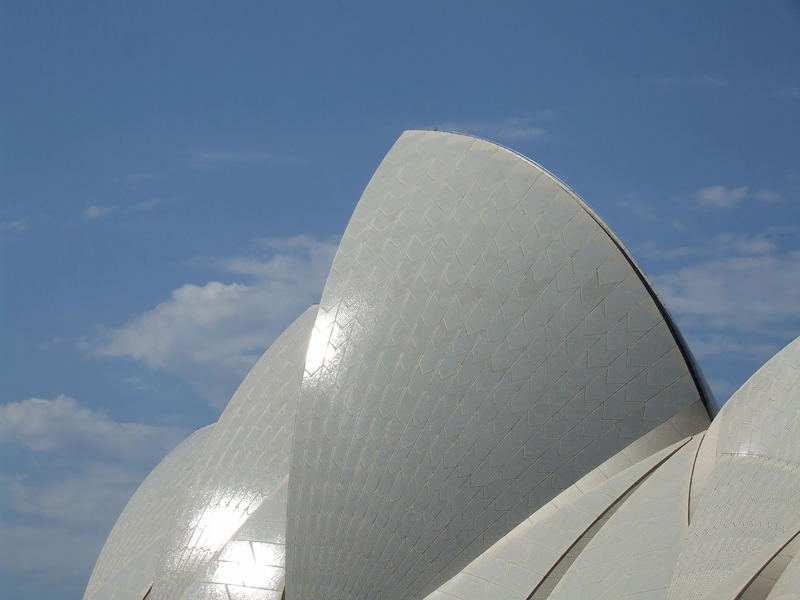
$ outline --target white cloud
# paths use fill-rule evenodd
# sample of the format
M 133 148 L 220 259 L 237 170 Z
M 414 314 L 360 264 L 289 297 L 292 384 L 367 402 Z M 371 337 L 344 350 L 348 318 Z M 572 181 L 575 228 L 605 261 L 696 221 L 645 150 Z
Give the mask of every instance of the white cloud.
M 791 228 L 779 231 L 775 228 L 753 234 L 720 234 L 713 236 L 702 245 L 677 246 L 669 248 L 664 248 L 652 243 L 644 244 L 639 253 L 642 257 L 663 261 L 668 261 L 693 258 L 697 259 L 728 258 L 743 255 L 760 255 L 773 253 L 779 248 L 776 240 L 780 234 L 797 235 L 797 231 Z
M 655 286 L 671 311 L 684 317 L 691 328 L 710 328 L 732 332 L 756 333 L 773 339 L 797 335 L 798 311 L 800 304 L 800 252 L 772 253 L 765 251 L 752 254 L 711 259 L 683 267 L 673 272 L 652 277 Z
M 734 354 L 751 356 L 763 362 L 780 350 L 782 344 L 777 342 L 763 341 L 747 337 L 725 334 L 715 331 L 709 331 L 701 333 L 694 332 L 688 336 L 688 345 L 696 357 L 702 358 L 725 354 Z
M 82 464 L 65 476 L 62 472 L 57 479 L 31 482 L 22 477 L 5 477 L 3 496 L 5 506 L 16 513 L 50 521 L 66 526 L 110 526 L 135 489 L 145 476 L 145 468 L 113 463 L 101 464 Z
M 449 122 L 438 124 L 434 128 L 444 130 L 476 135 L 492 139 L 510 141 L 545 141 L 549 139 L 549 134 L 541 123 L 554 119 L 554 114 L 552 110 L 539 111 L 532 116 L 507 118 L 498 120 L 482 121 L 477 120 L 473 121 Z
M 720 356 L 737 356 L 759 366 L 800 332 L 800 251 L 796 250 L 800 232 L 795 226 L 769 228 L 753 234 L 719 234 L 700 245 L 660 249 L 653 244 L 645 248 L 641 255 L 661 261 L 660 265 L 681 264 L 651 277 L 654 286 L 686 335 L 693 353 L 701 358 Z
M 748 188 L 743 186 L 734 188 L 727 188 L 720 185 L 716 185 L 699 189 L 695 194 L 695 199 L 703 206 L 707 208 L 730 208 L 737 204 L 747 196 Z
M 92 205 L 84 210 L 83 214 L 84 218 L 89 219 L 99 219 L 108 216 L 116 210 L 116 206 L 110 205 L 100 206 L 102 205 Z
M 0 443 L 19 444 L 37 452 L 69 451 L 74 455 L 78 453 L 94 456 L 115 457 L 115 459 L 139 460 L 162 455 L 173 446 L 186 433 L 176 429 L 159 427 L 135 423 L 120 423 L 99 412 L 80 406 L 75 399 L 61 395 L 53 399 L 30 398 L 19 402 L 13 402 L 0 406 Z
M 237 280 L 230 283 L 211 281 L 203 285 L 186 284 L 174 290 L 165 301 L 134 318 L 124 326 L 106 330 L 89 345 L 96 356 L 125 357 L 141 361 L 151 368 L 169 371 L 189 381 L 197 392 L 216 406 L 223 406 L 242 377 L 260 355 L 293 319 L 318 300 L 337 245 L 334 240 L 321 240 L 306 236 L 261 240 L 261 256 L 213 259 L 212 264 Z
M 694 198 L 701 206 L 711 209 L 726 209 L 731 208 L 737 205 L 745 199 L 752 199 L 767 204 L 777 203 L 782 201 L 782 196 L 775 191 L 763 189 L 750 192 L 749 188 L 745 186 L 730 188 L 720 185 L 715 185 L 698 189 L 694 194 Z
M 83 586 L 102 543 L 116 518 L 135 489 L 155 463 L 187 433 L 174 428 L 119 422 L 66 396 L 59 396 L 53 400 L 33 398 L 0 406 L 0 444 L 16 458 L 5 466 L 8 473 L 0 478 L 0 533 L 0 570 L 10 573 L 35 572 L 53 580 L 79 579 L 75 585 Z
M 175 202 L 175 198 L 152 197 L 147 199 L 136 202 L 126 205 L 92 205 L 85 209 L 83 213 L 83 218 L 89 220 L 98 220 L 106 218 L 113 214 L 125 214 L 140 213 L 152 210 L 165 204 Z

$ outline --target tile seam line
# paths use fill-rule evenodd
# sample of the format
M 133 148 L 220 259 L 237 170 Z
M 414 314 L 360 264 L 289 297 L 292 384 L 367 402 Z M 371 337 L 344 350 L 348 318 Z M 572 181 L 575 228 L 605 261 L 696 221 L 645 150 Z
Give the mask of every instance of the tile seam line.
M 408 130 L 409 132 L 436 133 L 461 136 L 484 142 L 503 149 L 531 164 L 551 177 L 565 191 L 572 196 L 609 237 L 630 265 L 653 300 L 673 336 L 690 373 L 710 418 L 713 419 L 719 411 L 712 393 L 695 359 L 684 338 L 666 307 L 645 275 L 641 268 L 621 241 L 611 229 L 589 205 L 586 201 L 559 178 L 530 158 L 512 149 L 485 138 L 461 132 L 441 129 Z
M 690 443 L 695 436 L 688 436 L 688 437 L 675 443 L 675 448 L 664 456 L 649 469 L 633 482 L 597 516 L 590 523 L 561 554 L 544 575 L 527 597 L 526 600 L 531 600 L 536 593 L 564 559 L 569 552 L 579 543 L 592 527 L 606 515 L 610 510 L 614 509 L 614 512 L 622 506 L 627 499 L 623 499 L 629 492 L 632 493 L 647 479 L 657 470 L 682 449 Z

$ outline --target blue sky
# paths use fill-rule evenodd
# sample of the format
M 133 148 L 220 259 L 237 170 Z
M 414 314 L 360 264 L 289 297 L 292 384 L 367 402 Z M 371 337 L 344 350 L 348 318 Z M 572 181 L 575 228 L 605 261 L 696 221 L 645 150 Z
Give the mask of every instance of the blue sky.
M 0 400 L 0 574 L 10 598 L 79 598 L 104 538 L 134 487 L 167 450 L 190 431 L 213 421 L 250 365 L 293 318 L 317 300 L 339 236 L 378 161 L 404 129 L 437 127 L 477 134 L 528 155 L 565 181 L 602 216 L 634 254 L 675 316 L 721 402 L 800 329 L 800 3 L 780 0 L 759 3 L 726 0 L 695 2 L 420 2 L 386 3 L 160 2 L 1 2 L 0 283 L 2 396 Z

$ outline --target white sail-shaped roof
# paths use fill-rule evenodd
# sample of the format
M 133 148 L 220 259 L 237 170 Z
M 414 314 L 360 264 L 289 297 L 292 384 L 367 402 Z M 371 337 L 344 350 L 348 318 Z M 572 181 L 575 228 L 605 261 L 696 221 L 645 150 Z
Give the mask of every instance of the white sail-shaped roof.
M 140 485 L 117 520 L 100 553 L 84 595 L 84 600 L 140 600 L 150 588 L 160 568 L 163 547 L 169 530 L 175 521 L 175 513 L 188 484 L 191 480 L 196 458 L 215 426 L 209 425 L 191 434 L 165 457 Z
M 148 600 L 191 598 L 193 586 L 198 583 L 216 583 L 213 560 L 251 515 L 265 502 L 279 502 L 278 515 L 285 516 L 285 494 L 289 465 L 289 453 L 300 380 L 310 332 L 317 309 L 312 306 L 281 334 L 259 360 L 235 393 L 197 457 L 188 493 L 184 494 L 164 548 L 159 572 Z M 274 525 L 280 529 L 276 534 L 283 534 L 285 523 L 280 520 Z
M 702 598 L 724 580 L 730 578 L 732 587 L 744 587 L 756 573 L 742 569 L 752 557 L 764 554 L 762 562 L 752 567 L 757 570 L 763 567 L 776 552 L 800 530 L 800 337 L 777 354 L 752 376 L 731 398 L 716 417 L 719 429 L 716 445 L 701 446 L 701 457 L 712 455 L 714 466 L 708 472 L 703 494 L 698 503 L 675 569 L 669 596 L 669 600 Z
M 532 162 L 484 140 L 442 132 L 413 131 L 404 133 L 384 159 L 364 193 L 345 232 L 324 291 L 309 347 L 296 425 L 289 484 L 288 593 L 295 600 L 325 597 L 405 599 L 435 589 L 518 523 L 607 458 L 702 396 L 688 355 L 648 284 L 617 240 L 573 192 Z
M 403 133 L 374 174 L 344 234 L 318 307 L 311 307 L 277 339 L 243 382 L 216 425 L 196 432 L 163 460 L 134 495 L 109 536 L 88 585 L 84 600 L 339 600 L 525 600 L 601 598 L 786 600 L 795 596 L 800 565 L 800 337 L 754 374 L 717 415 L 700 373 L 674 323 L 626 249 L 594 212 L 560 181 L 526 158 L 483 140 L 434 130 Z

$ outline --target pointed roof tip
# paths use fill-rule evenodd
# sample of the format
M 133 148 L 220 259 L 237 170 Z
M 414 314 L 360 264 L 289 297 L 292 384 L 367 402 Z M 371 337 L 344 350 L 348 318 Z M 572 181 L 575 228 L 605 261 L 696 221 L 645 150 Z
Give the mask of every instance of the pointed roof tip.
M 578 203 L 606 233 L 632 267 L 650 294 L 676 342 L 680 352 L 689 369 L 692 378 L 711 420 L 718 414 L 722 404 L 715 397 L 699 365 L 675 320 L 639 264 L 625 245 L 612 229 L 599 215 L 586 200 L 560 178 L 534 160 L 516 150 L 494 141 L 473 134 L 436 128 L 405 129 L 400 137 L 407 134 L 436 132 L 440 134 L 466 137 L 495 146 L 516 156 L 540 170 L 575 199 Z

